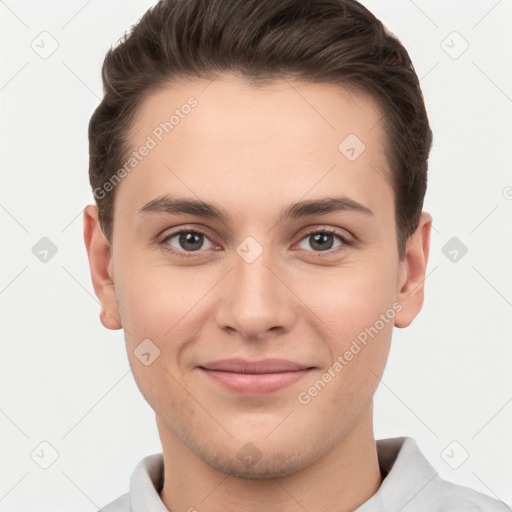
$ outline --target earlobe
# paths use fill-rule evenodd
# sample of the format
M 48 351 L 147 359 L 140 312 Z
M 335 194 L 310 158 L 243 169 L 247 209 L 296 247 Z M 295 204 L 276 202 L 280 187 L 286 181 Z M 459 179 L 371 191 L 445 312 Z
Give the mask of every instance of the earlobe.
M 397 300 L 402 306 L 401 310 L 395 317 L 395 326 L 401 328 L 409 326 L 421 309 L 424 301 L 424 283 L 425 279 L 430 247 L 430 239 L 432 220 L 431 215 L 426 212 L 422 212 L 419 224 L 416 230 L 407 241 L 406 252 L 404 259 L 400 264 L 401 268 L 399 274 L 399 289 Z
M 105 328 L 113 330 L 117 330 L 121 328 L 122 327 L 121 323 L 110 315 L 106 310 L 102 308 L 100 314 L 100 320 L 102 324 Z
M 83 220 L 84 222 L 84 241 L 86 246 L 89 262 L 91 277 L 95 293 L 101 303 L 102 307 L 100 314 L 100 319 L 103 325 L 108 329 L 116 330 L 122 327 L 119 317 L 117 302 L 115 294 L 113 268 L 111 253 L 111 249 L 101 229 L 98 214 L 98 207 L 95 205 L 87 205 L 84 210 Z

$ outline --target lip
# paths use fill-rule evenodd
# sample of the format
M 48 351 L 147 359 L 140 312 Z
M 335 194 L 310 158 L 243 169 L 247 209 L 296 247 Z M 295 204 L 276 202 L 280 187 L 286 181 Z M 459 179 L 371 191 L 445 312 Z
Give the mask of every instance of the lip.
M 262 360 L 251 361 L 240 358 L 232 358 L 230 359 L 223 359 L 202 364 L 200 367 L 208 370 L 212 370 L 248 374 L 264 374 L 286 372 L 304 370 L 312 367 L 305 365 L 287 360 L 274 358 L 270 358 Z
M 268 359 L 256 361 L 251 361 L 238 358 L 226 359 L 206 363 L 197 368 L 215 382 L 225 388 L 240 393 L 260 395 L 280 390 L 297 382 L 314 368 L 298 363 L 281 359 Z

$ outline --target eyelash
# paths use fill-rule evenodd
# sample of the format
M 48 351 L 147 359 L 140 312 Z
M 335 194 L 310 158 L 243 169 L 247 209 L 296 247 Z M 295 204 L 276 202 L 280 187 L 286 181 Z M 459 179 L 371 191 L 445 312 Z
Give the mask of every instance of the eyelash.
M 173 238 L 178 235 L 185 233 L 190 234 L 190 233 L 202 235 L 209 240 L 209 236 L 204 232 L 197 228 L 182 228 L 178 230 L 167 234 L 157 240 L 157 244 L 165 251 L 174 255 L 185 258 L 196 257 L 196 253 L 200 253 L 203 251 L 179 251 L 171 247 L 167 242 L 168 240 Z M 300 241 L 314 234 L 331 234 L 339 238 L 343 245 L 335 249 L 331 249 L 326 251 L 313 251 L 312 258 L 322 258 L 324 254 L 329 256 L 343 249 L 343 246 L 350 246 L 354 243 L 338 232 L 335 228 L 329 227 L 323 227 L 325 228 L 311 230 L 303 235 Z

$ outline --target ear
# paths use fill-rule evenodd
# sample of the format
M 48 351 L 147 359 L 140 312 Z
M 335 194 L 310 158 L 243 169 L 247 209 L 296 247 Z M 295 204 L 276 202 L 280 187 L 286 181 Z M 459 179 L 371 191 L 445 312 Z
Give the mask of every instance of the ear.
M 395 319 L 394 326 L 401 328 L 406 327 L 411 324 L 413 320 L 422 308 L 424 297 L 424 284 L 430 248 L 430 238 L 432 222 L 432 216 L 426 212 L 422 212 L 417 230 L 409 237 L 406 246 L 406 252 L 404 258 L 400 263 L 397 301 L 403 306 L 402 310 L 395 315 Z
M 110 247 L 101 229 L 98 214 L 98 207 L 95 205 L 87 205 L 84 209 L 83 221 L 84 223 L 84 239 L 88 255 L 91 277 L 95 293 L 102 305 L 102 310 L 100 314 L 100 320 L 105 328 L 115 330 L 121 328 L 121 324 L 117 304 L 114 285 L 113 267 Z

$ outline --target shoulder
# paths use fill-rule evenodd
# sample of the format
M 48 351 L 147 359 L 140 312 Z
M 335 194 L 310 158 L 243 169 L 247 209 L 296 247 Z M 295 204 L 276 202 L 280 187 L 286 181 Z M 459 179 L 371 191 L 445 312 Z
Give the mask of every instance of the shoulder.
M 428 461 L 423 454 L 415 440 L 409 437 L 401 437 L 377 440 L 377 448 L 381 473 L 385 476 L 379 491 L 357 512 L 369 512 L 375 510 L 400 510 L 404 512 L 416 512 L 420 511 L 441 512 L 512 512 L 512 508 L 508 507 L 504 502 L 465 486 L 444 480 Z
M 130 478 L 129 491 L 110 503 L 97 512 L 144 512 L 157 511 L 168 512 L 164 506 L 159 495 L 159 491 L 162 487 L 164 470 L 163 461 L 163 456 L 160 452 L 145 457 L 138 462 Z
M 107 505 L 101 508 L 98 512 L 131 512 L 130 497 L 129 493 L 125 493 L 115 500 Z
M 512 509 L 503 502 L 468 487 L 450 482 L 437 477 L 432 483 L 432 488 L 429 493 L 428 506 L 432 506 L 432 510 L 442 512 L 511 512 Z

